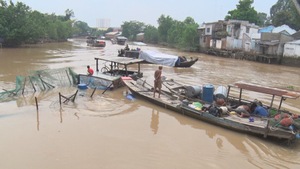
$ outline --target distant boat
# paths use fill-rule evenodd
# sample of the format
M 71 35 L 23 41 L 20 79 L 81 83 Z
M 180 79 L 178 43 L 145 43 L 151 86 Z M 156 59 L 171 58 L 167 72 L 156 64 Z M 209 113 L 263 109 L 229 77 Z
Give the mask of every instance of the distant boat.
M 127 40 L 127 38 L 123 36 L 119 36 L 117 37 L 116 38 L 117 44 L 121 45 L 125 45 L 125 43 Z
M 86 43 L 87 41 L 87 46 L 98 47 L 105 47 L 106 45 L 106 41 L 103 39 L 99 39 L 96 37 L 89 36 L 88 38 L 87 36 L 87 40 Z
M 184 56 L 179 56 L 163 53 L 162 53 L 158 51 L 146 50 L 142 51 L 136 50 L 127 50 L 123 49 L 119 51 L 119 55 L 118 56 L 143 59 L 146 63 L 158 64 L 167 66 L 178 67 L 190 67 L 198 61 L 198 58 L 194 59 L 192 58 L 188 59 Z

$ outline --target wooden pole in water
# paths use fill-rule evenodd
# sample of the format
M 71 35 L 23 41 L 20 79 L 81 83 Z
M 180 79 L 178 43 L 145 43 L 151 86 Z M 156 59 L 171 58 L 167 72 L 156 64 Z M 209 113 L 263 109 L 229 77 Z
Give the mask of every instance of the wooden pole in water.
M 78 89 L 73 96 L 72 102 L 74 102 L 78 92 Z
M 38 112 L 38 104 L 37 97 L 35 97 L 36 108 Z
M 24 93 L 26 82 L 27 77 L 25 77 L 22 91 L 22 96 Z
M 59 91 L 59 97 L 60 109 L 61 107 L 61 93 Z
M 103 94 L 113 85 L 113 81 L 103 92 L 102 94 Z
M 34 90 L 35 93 L 36 91 L 36 89 L 34 85 L 30 76 L 28 76 L 29 79 L 31 83 Z
M 39 115 L 38 106 L 37 109 L 37 130 L 39 130 Z M 37 106 L 37 98 L 35 96 L 36 104 Z
M 66 72 L 66 74 L 70 83 L 71 86 L 72 84 L 67 70 L 65 70 Z
M 90 97 L 92 98 L 97 88 L 95 87 Z

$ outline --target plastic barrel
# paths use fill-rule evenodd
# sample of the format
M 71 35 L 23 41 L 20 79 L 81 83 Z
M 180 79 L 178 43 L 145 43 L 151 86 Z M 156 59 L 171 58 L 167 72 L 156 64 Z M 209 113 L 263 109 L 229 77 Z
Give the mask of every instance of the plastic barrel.
M 214 86 L 212 84 L 208 84 L 203 86 L 202 99 L 203 100 L 209 103 L 212 103 L 213 102 Z
M 187 86 L 186 88 L 185 86 L 186 92 L 186 96 L 189 97 L 196 97 L 201 95 L 202 88 L 201 90 L 202 86 Z
M 227 88 L 224 86 L 218 86 L 214 92 L 215 97 L 217 98 L 221 98 L 225 99 L 227 96 Z

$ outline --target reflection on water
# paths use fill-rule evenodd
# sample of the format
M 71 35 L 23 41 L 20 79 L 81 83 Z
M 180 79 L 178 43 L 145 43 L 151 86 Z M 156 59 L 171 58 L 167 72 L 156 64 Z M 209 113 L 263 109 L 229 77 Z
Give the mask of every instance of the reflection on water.
M 92 90 L 87 90 L 76 97 L 75 102 L 64 103 L 60 108 L 58 92 L 60 92 L 65 96 L 73 95 L 78 88 L 70 87 L 65 89 L 56 88 L 42 92 L 28 92 L 12 101 L 0 103 L 1 139 L 0 152 L 2 156 L 0 163 L 1 168 L 21 168 L 26 165 L 26 161 L 32 161 L 31 168 L 42 168 L 39 166 L 47 166 L 43 168 L 98 168 L 102 166 L 106 168 L 242 168 L 298 168 L 300 164 L 299 144 L 295 144 L 289 147 L 277 142 L 268 140 L 229 130 L 184 116 L 151 104 L 137 97 L 134 101 L 126 99 L 123 94 L 124 88 L 112 91 L 107 91 L 104 95 L 100 89 L 91 97 Z M 182 68 L 164 67 L 162 74 L 168 78 L 190 85 L 211 83 L 217 85 L 225 85 L 239 81 L 253 82 L 265 85 L 283 88 L 291 85 L 296 90 L 300 90 L 299 68 L 295 68 L 263 64 L 240 60 L 235 60 L 195 53 L 188 53 L 166 48 L 151 46 L 143 46 L 142 49 L 153 49 L 165 52 L 199 58 L 198 62 L 190 68 Z M 118 50 L 125 46 L 113 45 L 108 42 L 105 48 L 86 47 L 85 40 L 73 40 L 67 43 L 54 44 L 45 44 L 16 49 L 1 49 L 0 56 L 0 87 L 4 89 L 14 88 L 15 76 L 20 75 L 26 75 L 29 70 L 52 69 L 71 67 L 78 73 L 86 73 L 86 65 L 90 65 L 95 68 L 95 57 L 108 56 L 116 56 Z M 157 65 L 143 65 L 141 68 L 145 77 L 149 83 L 153 81 L 153 72 L 157 69 Z M 299 101 L 288 101 L 284 106 L 300 113 L 300 106 Z M 35 97 L 38 98 L 39 108 L 37 112 L 35 105 Z M 264 96 L 256 95 L 262 100 L 268 100 Z M 11 160 L 17 162 L 12 164 Z
M 157 133 L 159 126 L 159 111 L 153 109 L 152 112 L 151 120 L 151 124 L 150 126 L 154 134 L 158 134 Z

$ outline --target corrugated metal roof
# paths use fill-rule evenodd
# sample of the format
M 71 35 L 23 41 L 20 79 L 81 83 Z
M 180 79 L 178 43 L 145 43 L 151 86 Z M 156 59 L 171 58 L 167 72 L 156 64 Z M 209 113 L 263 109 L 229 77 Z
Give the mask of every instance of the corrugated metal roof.
M 286 44 L 300 44 L 300 40 L 296 40 L 294 41 L 286 42 Z
M 292 29 L 287 25 L 283 25 L 278 27 L 277 27 L 272 30 L 272 33 L 279 33 L 285 31 L 290 35 L 294 34 L 295 33 L 297 32 L 293 29 Z

